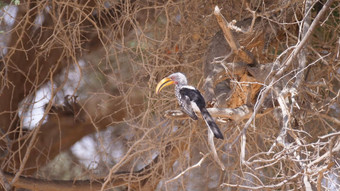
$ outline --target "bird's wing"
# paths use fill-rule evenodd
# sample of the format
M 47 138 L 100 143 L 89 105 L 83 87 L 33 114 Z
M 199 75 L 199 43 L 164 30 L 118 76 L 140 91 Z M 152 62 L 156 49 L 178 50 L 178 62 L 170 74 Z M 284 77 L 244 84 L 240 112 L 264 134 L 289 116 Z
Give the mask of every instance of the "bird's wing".
M 189 106 L 192 111 L 192 107 L 191 102 L 192 102 L 197 105 L 198 109 L 199 108 L 203 118 L 207 125 L 212 131 L 216 138 L 223 139 L 223 135 L 219 128 L 205 107 L 205 101 L 203 97 L 200 92 L 196 89 L 190 86 L 185 86 L 179 91 L 182 99 L 185 97 L 186 102 L 187 103 L 182 105 L 182 108 L 184 108 L 183 105 L 189 105 Z M 185 112 L 189 115 L 190 115 L 186 110 Z
M 194 111 L 193 110 L 190 99 L 187 95 L 182 95 L 181 98 L 180 104 L 185 113 L 189 115 L 192 119 L 197 120 L 198 118 Z

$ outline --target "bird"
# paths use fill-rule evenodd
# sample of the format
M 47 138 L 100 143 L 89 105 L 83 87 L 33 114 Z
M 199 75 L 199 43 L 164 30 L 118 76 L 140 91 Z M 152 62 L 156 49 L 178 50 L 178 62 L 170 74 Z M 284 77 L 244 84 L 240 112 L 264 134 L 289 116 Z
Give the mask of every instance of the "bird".
M 206 108 L 206 104 L 204 98 L 200 92 L 195 87 L 188 85 L 187 78 L 183 73 L 178 72 L 170 75 L 164 78 L 157 84 L 156 89 L 156 95 L 165 87 L 170 85 L 175 84 L 175 95 L 183 111 L 188 115 L 194 120 L 198 120 L 198 118 L 194 111 L 194 110 L 198 111 L 199 110 L 206 124 L 210 129 L 213 133 L 216 138 L 220 139 L 224 139 L 223 135 L 220 130 L 218 126 Z

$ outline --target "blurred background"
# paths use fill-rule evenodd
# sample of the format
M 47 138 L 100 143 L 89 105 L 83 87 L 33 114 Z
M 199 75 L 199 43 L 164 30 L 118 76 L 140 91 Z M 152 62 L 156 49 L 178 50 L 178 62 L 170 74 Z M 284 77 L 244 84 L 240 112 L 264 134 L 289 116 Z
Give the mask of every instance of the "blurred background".
M 82 0 L 75 1 L 59 0 L 53 1 L 31 0 L 10 1 L 6 0 L 0 2 L 0 135 L 1 183 L 4 190 L 11 187 L 30 189 L 29 183 L 24 184 L 20 176 L 29 176 L 37 180 L 64 180 L 72 183 L 76 180 L 88 180 L 99 183 L 100 190 L 329 190 L 340 190 L 339 168 L 340 132 L 340 89 L 340 70 L 339 1 L 313 0 L 299 1 L 257 0 L 166 1 Z M 212 113 L 226 139 L 214 141 L 218 155 L 226 169 L 222 170 L 212 155 L 207 140 L 207 129 L 203 120 L 194 121 L 184 115 L 177 117 L 168 113 L 180 109 L 171 87 L 165 88 L 159 96 L 155 94 L 156 85 L 163 78 L 174 72 L 186 73 L 189 83 L 199 89 L 205 97 L 209 107 L 217 108 L 224 111 Z M 233 26 L 233 36 L 236 43 L 252 60 L 248 62 L 230 47 L 214 14 L 215 6 L 219 7 L 224 18 Z M 305 37 L 307 41 L 299 50 L 299 44 Z M 314 20 L 317 25 L 312 27 Z

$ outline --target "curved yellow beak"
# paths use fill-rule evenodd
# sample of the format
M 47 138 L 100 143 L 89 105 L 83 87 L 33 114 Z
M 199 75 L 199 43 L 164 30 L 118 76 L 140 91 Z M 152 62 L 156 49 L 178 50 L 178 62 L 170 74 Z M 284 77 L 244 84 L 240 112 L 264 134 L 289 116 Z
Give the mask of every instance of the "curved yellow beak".
M 156 94 L 157 94 L 165 87 L 171 85 L 175 83 L 173 80 L 170 80 L 172 79 L 167 77 L 163 79 L 157 84 L 156 90 Z

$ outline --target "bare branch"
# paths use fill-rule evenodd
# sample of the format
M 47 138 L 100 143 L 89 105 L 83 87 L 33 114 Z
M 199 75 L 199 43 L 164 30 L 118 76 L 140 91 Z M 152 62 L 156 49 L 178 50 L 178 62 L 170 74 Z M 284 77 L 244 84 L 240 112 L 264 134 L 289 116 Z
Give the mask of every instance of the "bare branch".
M 225 166 L 224 165 L 219 158 L 217 152 L 216 153 L 216 148 L 214 142 L 214 135 L 211 129 L 209 127 L 208 129 L 208 143 L 210 148 L 213 155 L 213 157 L 214 159 L 223 171 L 225 170 Z
M 231 26 L 222 15 L 218 6 L 215 6 L 214 14 L 216 17 L 219 24 L 223 31 L 224 36 L 234 53 L 240 57 L 243 61 L 249 64 L 250 64 L 254 63 L 254 59 L 253 57 L 248 54 L 251 54 L 247 52 L 241 47 L 240 46 L 238 42 L 230 30 Z
M 242 188 L 246 189 L 255 190 L 272 189 L 276 189 L 281 187 L 285 184 L 286 184 L 290 181 L 295 179 L 301 176 L 301 175 L 302 174 L 298 173 L 291 176 L 287 179 L 282 180 L 280 183 L 270 185 L 256 186 L 249 186 L 236 184 L 232 184 L 224 183 L 219 186 L 223 187 L 227 187 L 225 186 L 231 187 Z
M 208 112 L 214 117 L 225 118 L 231 119 L 237 121 L 238 121 L 249 118 L 251 116 L 252 112 L 252 108 L 246 105 L 242 105 L 242 106 L 233 109 L 225 108 L 207 108 Z M 184 119 L 188 118 L 188 116 L 183 112 L 179 110 L 168 110 L 167 112 L 166 110 L 165 116 L 169 118 Z M 268 109 L 258 116 L 259 117 L 266 114 L 266 113 L 270 112 L 271 109 Z M 195 111 L 198 116 L 201 117 L 199 111 Z

